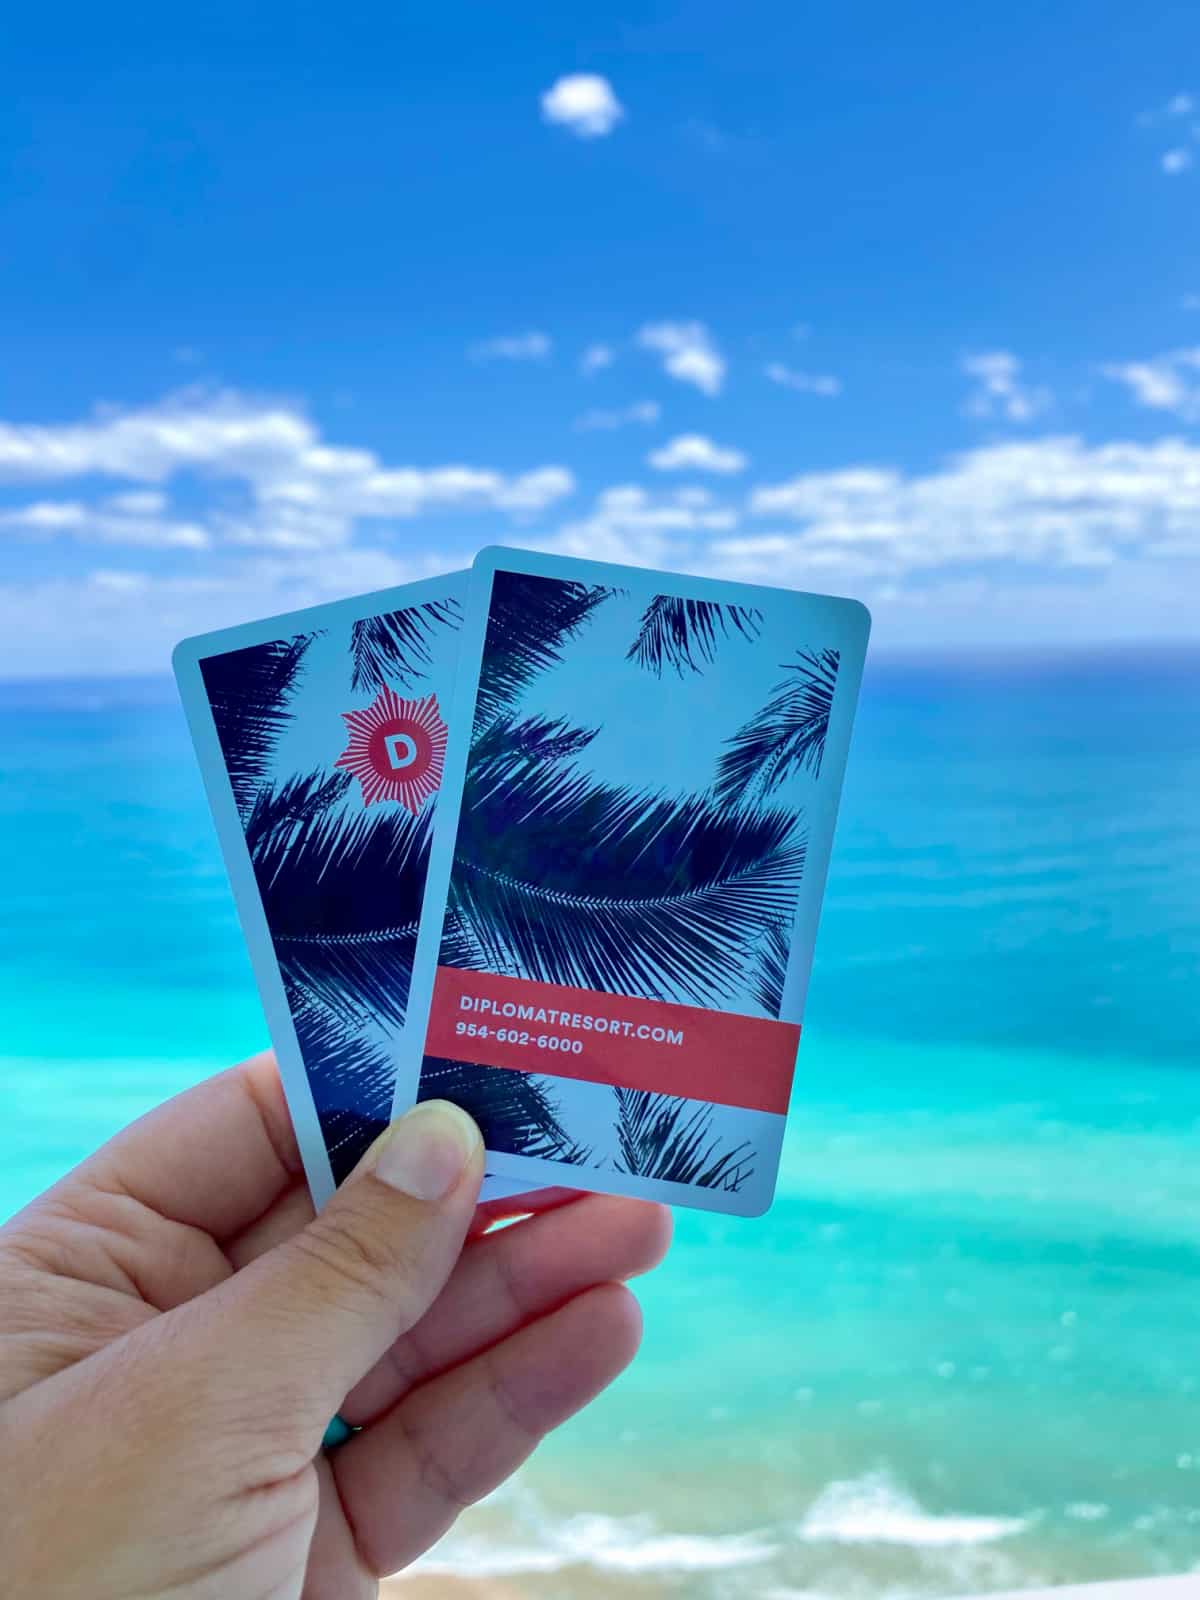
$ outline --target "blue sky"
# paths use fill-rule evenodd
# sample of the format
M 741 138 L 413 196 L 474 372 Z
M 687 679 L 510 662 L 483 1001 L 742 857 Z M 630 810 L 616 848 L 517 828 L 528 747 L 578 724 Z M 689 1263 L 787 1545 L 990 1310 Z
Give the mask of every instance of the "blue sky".
M 6 24 L 0 98 L 0 675 L 158 670 L 180 635 L 441 570 L 497 540 L 856 595 L 873 607 L 879 648 L 1194 637 L 1200 584 L 1200 15 L 1188 4 L 1024 3 L 946 7 L 742 5 L 248 6 L 206 5 L 31 8 Z

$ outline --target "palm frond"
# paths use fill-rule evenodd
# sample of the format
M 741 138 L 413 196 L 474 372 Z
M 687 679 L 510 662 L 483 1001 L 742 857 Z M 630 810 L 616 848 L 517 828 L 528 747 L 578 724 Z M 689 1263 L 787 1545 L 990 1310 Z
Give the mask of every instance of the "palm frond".
M 343 799 L 352 781 L 348 772 L 329 773 L 318 771 L 288 779 L 281 785 L 258 789 L 244 825 L 246 843 L 253 859 L 264 850 L 269 839 L 279 830 L 298 827 L 326 811 Z
M 752 1174 L 755 1152 L 747 1140 L 733 1147 L 711 1136 L 713 1109 L 706 1104 L 655 1092 L 616 1088 L 619 1153 L 617 1171 L 653 1179 L 737 1192 Z
M 470 762 L 474 802 L 478 803 L 489 788 L 506 788 L 523 775 L 528 776 L 537 769 L 570 759 L 588 746 L 597 735 L 598 729 L 573 728 L 564 720 L 537 716 L 518 721 L 513 716 L 501 716 L 485 728 L 472 744 Z
M 397 683 L 411 689 L 415 680 L 426 678 L 433 663 L 431 641 L 439 627 L 459 628 L 462 618 L 462 607 L 451 598 L 359 620 L 352 625 L 350 647 L 353 663 L 352 686 L 356 691 L 377 689 Z
M 201 660 L 200 668 L 239 813 L 245 817 L 252 806 L 257 788 L 265 780 L 278 736 L 291 716 L 289 705 L 303 658 L 315 634 L 307 634 L 223 653 Z
M 714 661 L 719 641 L 734 632 L 751 641 L 757 637 L 762 625 L 762 613 L 753 608 L 660 595 L 654 598 L 644 612 L 637 637 L 626 656 L 661 677 L 665 666 L 670 666 L 682 677 L 686 669 L 698 674 Z
M 336 1183 L 341 1183 L 389 1121 L 396 1064 L 383 1046 L 363 1038 L 359 1033 L 320 1008 L 300 1002 L 293 1015 L 299 1045 Z
M 791 947 L 790 943 L 791 923 L 779 922 L 768 927 L 761 941 L 753 953 L 755 963 L 751 984 L 751 990 L 756 1001 L 770 1017 L 778 1018 L 783 1005 L 783 995 Z
M 816 652 L 798 652 L 798 661 L 783 664 L 790 676 L 775 686 L 772 699 L 731 738 L 718 766 L 715 793 L 721 802 L 732 805 L 771 794 L 796 770 L 808 769 L 815 778 L 820 775 L 839 663 L 839 651 L 827 648 Z
M 338 808 L 264 834 L 254 857 L 255 872 L 284 979 L 311 1004 L 323 1006 L 345 1023 L 375 1017 L 398 1025 L 404 1021 L 428 860 L 431 807 L 414 817 L 399 808 L 371 815 Z
M 505 712 L 539 673 L 560 662 L 562 646 L 578 633 L 595 608 L 616 591 L 610 588 L 510 572 L 496 572 L 477 694 L 474 730 L 476 737 L 496 718 Z
M 592 1151 L 573 1140 L 561 1123 L 559 1105 L 545 1079 L 515 1070 L 433 1057 L 425 1057 L 418 1092 L 419 1100 L 445 1098 L 467 1110 L 480 1127 L 488 1150 L 580 1165 L 587 1164 Z
M 711 1004 L 737 991 L 747 947 L 772 923 L 791 918 L 803 870 L 806 842 L 798 816 L 780 808 L 735 814 L 717 807 L 704 795 L 673 799 L 600 784 L 572 766 L 517 767 L 506 784 L 496 783 L 492 764 L 471 762 L 466 783 L 451 886 L 451 910 L 469 929 L 491 967 L 558 984 L 701 1004 Z

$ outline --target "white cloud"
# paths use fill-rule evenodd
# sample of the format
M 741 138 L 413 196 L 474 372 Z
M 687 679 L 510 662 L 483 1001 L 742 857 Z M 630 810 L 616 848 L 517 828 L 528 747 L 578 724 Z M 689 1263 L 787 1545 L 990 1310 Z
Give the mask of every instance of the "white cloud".
M 655 401 L 643 401 L 634 403 L 625 408 L 608 410 L 598 409 L 589 410 L 576 420 L 575 427 L 581 431 L 600 430 L 614 430 L 630 424 L 652 425 L 659 420 L 661 407 Z
M 1149 409 L 1167 411 L 1186 421 L 1200 421 L 1200 347 L 1175 350 L 1144 360 L 1102 365 L 1100 370 L 1103 375 L 1127 388 L 1138 405 Z
M 770 362 L 764 369 L 765 376 L 774 383 L 801 392 L 823 397 L 835 397 L 843 391 L 841 381 L 833 375 L 812 374 L 791 368 L 781 362 Z
M 993 444 L 953 457 L 927 472 L 911 473 L 884 465 L 857 464 L 759 485 L 737 503 L 696 484 L 670 491 L 623 483 L 601 492 L 583 516 L 516 527 L 510 542 L 584 556 L 752 581 L 854 593 L 873 607 L 881 643 L 982 645 L 1198 635 L 1195 594 L 1200 591 L 1200 447 L 1181 439 L 1090 445 L 1072 436 Z M 403 552 L 350 543 L 264 552 L 217 545 L 187 577 L 106 564 L 86 578 L 0 584 L 0 674 L 77 673 L 162 670 L 173 642 L 189 633 L 433 574 L 465 560 L 469 547 L 463 534 L 450 547 L 410 530 Z M 87 508 L 38 514 L 53 534 L 74 537 Z
M 60 536 L 72 536 L 83 542 L 102 542 L 154 548 L 205 549 L 212 543 L 208 531 L 197 523 L 160 516 L 161 505 L 138 508 L 137 501 L 161 501 L 161 496 L 115 496 L 95 507 L 79 501 L 38 501 L 0 511 L 0 532 L 9 531 L 16 536 L 39 540 Z
M 551 536 L 537 541 L 538 547 L 583 557 L 652 567 L 668 561 L 683 562 L 682 570 L 697 571 L 696 557 L 706 549 L 705 536 L 730 533 L 739 521 L 735 509 L 717 501 L 707 489 L 695 487 L 657 494 L 633 484 L 612 487 L 599 494 L 589 515 L 569 522 Z
M 616 356 L 611 346 L 601 343 L 593 343 L 584 350 L 580 360 L 580 370 L 584 376 L 590 376 L 613 365 Z
M 540 98 L 543 120 L 566 128 L 578 137 L 587 139 L 609 135 L 625 114 L 624 108 L 618 100 L 607 78 L 595 74 L 571 74 L 559 78 Z
M 809 474 L 755 490 L 749 503 L 752 515 L 792 524 L 800 533 L 758 535 L 743 549 L 727 545 L 723 554 L 742 559 L 741 573 L 787 582 L 790 561 L 805 568 L 847 562 L 847 571 L 894 579 L 913 573 L 989 567 L 1002 574 L 1014 564 L 1045 569 L 1088 569 L 1144 556 L 1171 554 L 1200 558 L 1200 449 L 1177 439 L 1150 444 L 1119 442 L 1092 447 L 1073 437 L 1051 437 L 1035 441 L 994 445 L 955 457 L 942 469 L 913 477 L 889 468 L 865 467 Z
M 199 632 L 429 576 L 451 564 L 443 554 L 434 550 L 406 560 L 377 549 L 254 557 L 235 566 L 207 564 L 204 573 L 181 575 L 127 568 L 99 568 L 79 579 L 56 578 L 26 583 L 0 583 L 0 676 L 86 676 L 167 671 L 171 650 L 180 639 Z
M 168 498 L 160 491 L 143 490 L 120 493 L 110 497 L 105 503 L 115 511 L 132 515 L 159 516 L 166 508 Z
M 675 322 L 666 321 L 643 325 L 637 336 L 639 345 L 662 356 L 664 370 L 678 381 L 690 383 L 709 396 L 720 393 L 726 373 L 726 364 L 716 347 L 706 326 L 700 321 Z
M 518 361 L 541 361 L 547 359 L 552 350 L 552 341 L 546 333 L 534 329 L 519 334 L 498 336 L 475 344 L 467 351 L 473 360 L 487 361 L 496 359 Z
M 961 363 L 963 372 L 976 381 L 976 387 L 966 402 L 967 414 L 979 417 L 1001 416 L 1011 421 L 1021 423 L 1029 422 L 1049 406 L 1052 397 L 1045 388 L 1029 388 L 1020 380 L 1021 362 L 1011 352 L 998 350 L 965 357 Z
M 1180 303 L 1183 310 L 1190 311 L 1195 311 L 1200 310 L 1200 293 L 1189 292 L 1183 295 Z
M 318 443 L 314 427 L 296 411 L 279 404 L 252 402 L 235 393 L 201 394 L 186 392 L 155 405 L 130 411 L 102 410 L 83 423 L 52 425 L 24 425 L 0 422 L 0 483 L 47 481 L 90 473 L 159 483 L 176 471 L 220 468 L 234 475 L 249 476 L 270 470 L 274 463 L 297 460 Z
M 662 447 L 647 455 L 647 462 L 658 471 L 696 470 L 724 474 L 734 474 L 743 470 L 748 462 L 745 454 L 735 449 L 719 446 L 705 436 L 697 434 L 683 434 L 675 437 Z
M 194 473 L 213 481 L 216 490 L 202 526 L 171 521 L 146 501 L 131 503 L 127 490 L 90 509 L 78 535 L 142 544 L 221 542 L 292 549 L 326 549 L 350 543 L 357 519 L 405 519 L 429 512 L 491 510 L 522 518 L 543 512 L 574 491 L 574 478 L 566 466 L 548 465 L 513 475 L 461 463 L 427 468 L 386 465 L 371 451 L 327 445 L 313 423 L 293 408 L 277 402 L 251 400 L 236 393 L 188 392 L 137 410 L 100 412 L 82 423 L 26 426 L 0 422 L 0 484 L 47 483 L 91 476 L 162 485 L 178 473 Z
M 1193 153 L 1185 147 L 1175 147 L 1164 152 L 1161 158 L 1161 165 L 1164 172 L 1168 175 L 1179 175 L 1191 168 L 1194 162 Z

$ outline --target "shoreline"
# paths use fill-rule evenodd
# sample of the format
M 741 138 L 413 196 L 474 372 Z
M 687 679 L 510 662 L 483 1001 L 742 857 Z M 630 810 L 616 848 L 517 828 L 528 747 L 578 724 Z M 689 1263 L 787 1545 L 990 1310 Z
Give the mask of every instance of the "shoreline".
M 1028 1589 L 959 1596 L 954 1600 L 1194 1600 L 1200 1592 L 1200 1574 L 1185 1574 L 1177 1577 L 1138 1578 L 1078 1586 Z M 399 1575 L 383 1582 L 379 1600 L 527 1600 L 527 1596 L 518 1585 L 508 1580 L 488 1578 L 449 1577 L 445 1575 L 423 1576 L 418 1571 L 410 1576 Z M 596 1593 L 612 1593 L 612 1585 L 599 1573 Z M 636 1573 L 628 1575 L 636 1582 Z

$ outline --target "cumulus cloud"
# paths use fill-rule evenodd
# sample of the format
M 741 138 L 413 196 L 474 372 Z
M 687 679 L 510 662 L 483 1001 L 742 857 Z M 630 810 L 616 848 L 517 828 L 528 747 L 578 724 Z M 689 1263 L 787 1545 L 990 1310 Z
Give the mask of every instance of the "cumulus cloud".
M 1032 420 L 1049 406 L 1051 399 L 1048 389 L 1027 387 L 1020 379 L 1021 362 L 1009 351 L 997 350 L 966 356 L 962 362 L 962 371 L 976 381 L 976 386 L 966 402 L 967 414 L 979 417 L 1001 416 L 1013 422 L 1024 423 Z
M 823 397 L 835 397 L 842 392 L 842 383 L 837 377 L 826 374 L 813 374 L 791 368 L 781 362 L 770 362 L 764 369 L 765 376 L 774 383 L 801 392 Z
M 880 640 L 918 645 L 1118 637 L 1197 636 L 1194 596 L 1200 589 L 1200 447 L 1181 439 L 1091 445 L 1071 436 L 995 444 L 958 455 L 923 473 L 864 463 L 760 484 L 735 501 L 697 485 L 662 491 L 629 482 L 603 490 L 581 516 L 517 526 L 510 541 L 536 548 L 705 575 L 854 593 L 874 608 Z M 189 633 L 426 576 L 463 561 L 471 548 L 462 534 L 452 548 L 427 537 L 410 538 L 403 552 L 352 543 L 279 552 L 216 546 L 189 576 L 105 565 L 84 579 L 0 584 L 0 675 L 133 670 L 162 670 L 172 643 Z M 60 512 L 40 514 L 49 523 L 75 520 Z
M 610 431 L 632 424 L 652 425 L 659 420 L 661 407 L 655 401 L 642 401 L 617 409 L 591 409 L 576 420 L 575 427 L 582 431 L 600 430 Z
M 1200 346 L 1167 352 L 1148 359 L 1106 364 L 1100 368 L 1102 375 L 1126 388 L 1140 407 L 1172 413 L 1184 421 L 1200 421 Z
M 35 501 L 0 511 L 0 532 L 35 540 L 64 536 L 81 540 L 164 549 L 207 549 L 212 542 L 207 529 L 197 523 L 163 516 L 160 496 L 116 496 L 95 506 L 79 501 Z
M 326 549 L 350 543 L 356 519 L 404 519 L 439 511 L 495 510 L 520 518 L 543 512 L 574 491 L 574 478 L 566 467 L 551 464 L 513 475 L 465 464 L 422 467 L 387 465 L 371 451 L 326 444 L 315 425 L 293 407 L 231 393 L 187 393 L 138 410 L 100 412 L 83 422 L 57 425 L 0 424 L 0 484 L 50 483 L 91 476 L 162 485 L 181 472 L 202 475 L 221 488 L 201 527 L 164 518 L 161 503 L 129 498 L 149 491 L 126 490 L 95 507 L 71 531 L 116 542 L 153 543 L 197 544 L 211 537 L 219 542 L 297 549 Z
M 236 564 L 206 560 L 203 571 L 183 574 L 124 567 L 99 567 L 80 578 L 59 577 L 24 583 L 0 583 L 0 676 L 84 676 L 167 671 L 171 651 L 181 638 L 215 628 L 431 576 L 451 565 L 443 551 L 403 559 L 381 549 L 346 549 L 316 553 L 257 554 Z
M 1200 449 L 1177 439 L 1146 445 L 1123 441 L 1091 447 L 1075 437 L 1053 437 L 1025 443 L 1000 444 L 959 455 L 934 473 L 911 475 L 875 466 L 807 474 L 753 491 L 749 507 L 752 516 L 789 524 L 794 532 L 754 535 L 745 547 L 726 546 L 725 554 L 756 565 L 760 575 L 786 577 L 789 558 L 802 564 L 846 565 L 846 571 L 896 579 L 915 572 L 992 566 L 1001 573 L 1013 564 L 1047 569 L 1100 568 L 1131 557 L 1182 554 L 1200 558 Z
M 734 474 L 743 470 L 747 463 L 747 456 L 736 449 L 719 446 L 705 436 L 697 434 L 682 434 L 673 438 L 662 447 L 650 453 L 647 458 L 649 465 L 660 471 L 696 470 L 722 474 Z
M 473 344 L 468 352 L 472 359 L 479 361 L 501 360 L 524 361 L 541 361 L 547 359 L 552 350 L 552 341 L 546 333 L 534 329 L 520 334 L 499 336 Z
M 758 485 L 739 503 L 718 499 L 701 487 L 657 495 L 630 484 L 603 492 L 586 517 L 568 522 L 550 541 L 537 536 L 538 545 L 640 565 L 663 566 L 750 581 L 904 589 L 934 581 L 1009 583 L 1017 573 L 1051 587 L 1056 582 L 1089 583 L 1108 569 L 1135 572 L 1169 559 L 1200 563 L 1200 448 L 1181 440 L 1089 446 L 1076 437 L 1050 437 L 1033 441 L 996 444 L 958 455 L 928 473 L 908 473 L 888 466 L 856 465 Z
M 568 522 L 553 535 L 537 542 L 540 548 L 577 556 L 654 566 L 688 551 L 682 570 L 696 570 L 696 552 L 704 549 L 704 536 L 728 534 L 738 526 L 738 512 L 719 501 L 706 489 L 695 487 L 657 494 L 637 485 L 629 484 L 608 488 L 598 495 L 588 516 Z
M 705 324 L 699 321 L 665 322 L 645 324 L 637 335 L 638 345 L 660 355 L 665 372 L 679 381 L 691 384 L 707 395 L 714 396 L 721 391 L 726 373 L 726 364 L 716 347 Z
M 1193 153 L 1185 147 L 1180 146 L 1171 148 L 1162 154 L 1161 161 L 1162 170 L 1168 175 L 1179 175 L 1191 168 L 1194 163 Z
M 565 128 L 578 137 L 588 139 L 609 135 L 625 115 L 625 110 L 617 98 L 608 79 L 600 75 L 579 73 L 560 77 L 541 97 L 541 110 L 545 121 Z
M 610 346 L 602 343 L 593 343 L 586 348 L 580 360 L 580 369 L 584 376 L 592 376 L 597 372 L 611 366 L 615 360 L 615 354 Z

